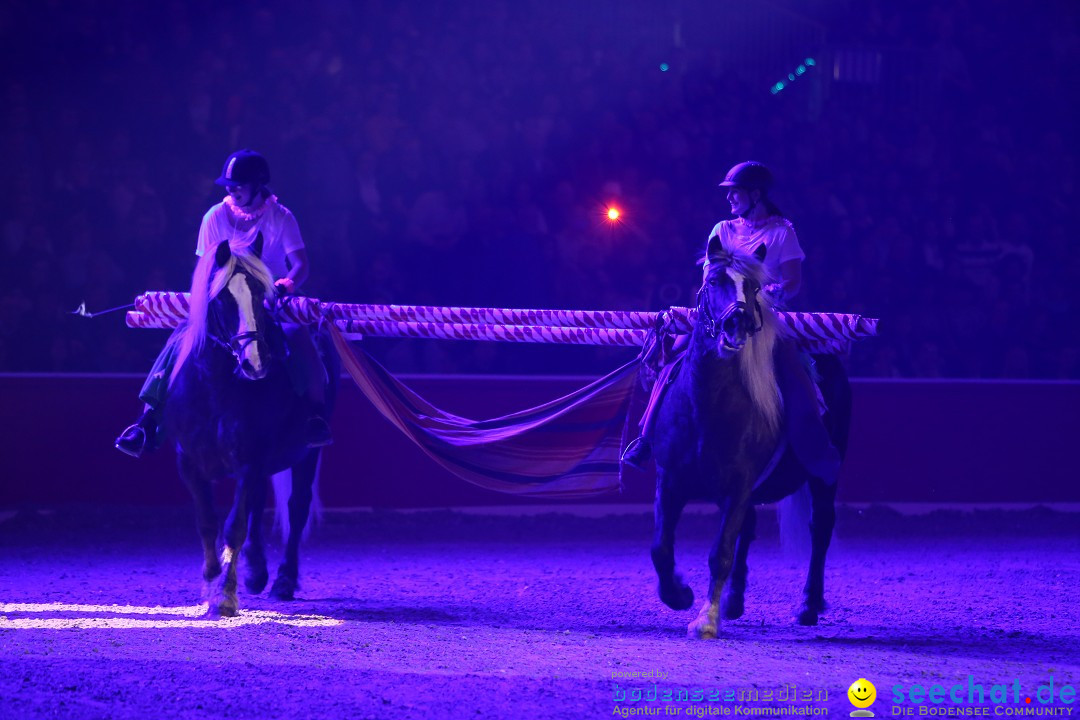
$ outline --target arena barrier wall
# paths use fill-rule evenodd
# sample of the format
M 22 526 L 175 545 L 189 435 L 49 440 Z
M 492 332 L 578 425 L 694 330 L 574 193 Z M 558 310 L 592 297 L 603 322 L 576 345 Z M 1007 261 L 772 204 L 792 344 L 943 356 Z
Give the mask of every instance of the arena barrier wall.
M 841 474 L 839 500 L 852 503 L 1080 503 L 1080 484 L 1075 481 L 1080 382 L 897 381 L 854 379 L 854 417 L 849 454 Z M 143 377 L 132 375 L 0 375 L 0 445 L 6 468 L 0 487 L 0 508 L 81 503 L 168 505 L 191 502 L 176 473 L 173 452 L 166 448 L 136 461 L 113 449 L 113 438 L 139 411 L 135 397 Z M 324 503 L 329 507 L 435 507 L 553 503 L 505 495 L 472 486 L 439 467 L 377 413 L 348 379 L 343 378 L 340 404 L 333 419 L 335 442 L 324 454 L 322 485 Z M 579 377 L 403 376 L 404 381 L 439 407 L 470 417 L 493 417 L 562 396 L 592 379 Z M 644 503 L 652 501 L 654 477 L 628 468 L 623 474 L 623 493 L 593 498 L 590 503 Z

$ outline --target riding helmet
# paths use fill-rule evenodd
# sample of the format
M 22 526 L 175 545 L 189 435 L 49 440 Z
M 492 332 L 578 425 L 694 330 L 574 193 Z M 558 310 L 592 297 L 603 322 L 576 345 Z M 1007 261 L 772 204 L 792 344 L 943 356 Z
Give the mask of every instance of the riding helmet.
M 270 182 L 270 172 L 269 165 L 265 158 L 259 153 L 249 149 L 242 149 L 230 154 L 225 163 L 221 175 L 214 183 L 224 186 L 252 184 L 263 186 Z
M 772 188 L 773 178 L 771 171 L 763 164 L 753 161 L 746 161 L 738 164 L 731 168 L 719 186 L 725 188 L 739 187 L 748 190 L 759 190 L 766 193 Z

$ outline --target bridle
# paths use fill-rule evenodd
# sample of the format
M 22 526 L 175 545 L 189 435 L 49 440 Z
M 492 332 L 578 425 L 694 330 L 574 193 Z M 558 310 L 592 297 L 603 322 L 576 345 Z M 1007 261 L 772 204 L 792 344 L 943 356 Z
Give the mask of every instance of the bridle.
M 265 338 L 262 332 L 256 331 L 249 331 L 232 335 L 226 343 L 211 334 L 211 339 L 220 346 L 230 351 L 239 365 L 242 362 L 243 354 L 247 347 L 252 343 L 265 342 Z
M 725 307 L 718 317 L 713 316 L 707 301 L 708 280 L 706 278 L 697 294 L 697 317 L 708 337 L 721 340 L 727 347 L 736 350 L 741 349 L 749 337 L 760 331 L 763 326 L 761 308 L 756 298 L 757 290 L 752 305 L 744 301 L 734 300 Z M 730 265 L 730 261 L 715 256 L 711 262 L 723 266 Z
M 220 338 L 225 337 L 224 326 L 220 314 L 220 307 L 213 304 L 207 335 L 212 342 L 230 352 L 235 359 L 238 372 L 242 372 L 245 351 L 253 343 L 263 343 L 263 347 L 270 349 L 266 336 L 261 330 L 246 331 L 233 334 L 226 341 Z M 268 363 L 270 358 L 269 351 L 265 359 Z

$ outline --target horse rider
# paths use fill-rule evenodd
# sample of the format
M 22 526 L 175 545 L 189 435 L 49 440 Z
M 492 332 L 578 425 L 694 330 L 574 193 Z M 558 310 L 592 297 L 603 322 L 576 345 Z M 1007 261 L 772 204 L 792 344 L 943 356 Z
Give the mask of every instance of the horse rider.
M 204 214 L 199 232 L 196 253 L 199 257 L 226 241 L 234 247 L 251 247 L 260 233 L 263 238 L 262 259 L 275 279 L 275 289 L 279 295 L 295 295 L 309 274 L 309 261 L 295 216 L 269 191 L 270 169 L 267 160 L 260 154 L 249 149 L 241 149 L 229 155 L 215 184 L 225 187 L 226 196 Z M 329 426 L 325 418 L 325 370 L 306 325 L 284 323 L 283 327 L 289 350 L 286 362 L 294 388 L 309 401 L 312 411 L 306 425 L 305 436 L 309 447 L 325 446 L 333 442 Z M 143 414 L 116 439 L 114 447 L 135 458 L 160 444 L 160 422 L 175 359 L 175 343 L 170 340 L 159 355 L 138 396 L 145 404 Z
M 766 166 L 758 162 L 749 161 L 737 164 L 730 169 L 719 186 L 725 188 L 733 219 L 718 222 L 709 234 L 709 240 L 715 236 L 728 245 L 752 253 L 762 245 L 766 247 L 765 270 L 771 281 L 763 289 L 776 309 L 784 309 L 800 290 L 802 275 L 801 266 L 805 256 L 792 225 L 768 195 L 773 183 L 773 175 Z M 829 483 L 835 482 L 840 464 L 840 457 L 821 420 L 817 393 L 806 364 L 811 362 L 808 356 L 801 358 L 788 343 L 780 343 L 775 357 L 777 383 L 783 398 L 788 439 L 799 460 L 810 473 Z M 662 374 L 653 385 L 647 406 L 640 423 L 641 434 L 628 445 L 622 456 L 624 463 L 640 469 L 653 456 L 649 438 L 668 374 Z M 667 354 L 672 357 L 681 353 L 688 343 L 688 336 L 680 336 Z

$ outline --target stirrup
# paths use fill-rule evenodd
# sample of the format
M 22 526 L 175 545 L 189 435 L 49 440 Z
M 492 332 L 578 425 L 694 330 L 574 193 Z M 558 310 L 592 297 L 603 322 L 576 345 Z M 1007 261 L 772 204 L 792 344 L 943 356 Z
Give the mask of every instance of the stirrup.
M 135 423 L 126 428 L 114 442 L 114 447 L 129 456 L 137 458 L 141 457 L 146 449 L 147 441 L 147 433 L 139 423 Z
M 620 459 L 621 463 L 639 470 L 645 470 L 645 463 L 652 458 L 652 451 L 651 444 L 644 436 L 640 436 L 632 441 L 623 452 Z

